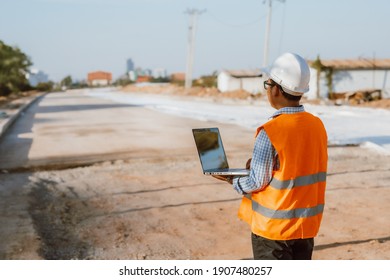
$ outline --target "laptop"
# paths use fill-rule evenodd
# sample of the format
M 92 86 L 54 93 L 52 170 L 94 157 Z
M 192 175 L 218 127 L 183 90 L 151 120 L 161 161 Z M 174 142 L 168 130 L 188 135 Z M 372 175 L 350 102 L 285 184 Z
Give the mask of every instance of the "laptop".
M 198 153 L 203 171 L 203 174 L 208 175 L 224 175 L 245 176 L 249 175 L 250 170 L 242 168 L 240 169 L 235 168 L 233 169 L 229 167 L 219 130 L 218 128 L 200 128 L 196 129 L 192 129 L 193 134 Z

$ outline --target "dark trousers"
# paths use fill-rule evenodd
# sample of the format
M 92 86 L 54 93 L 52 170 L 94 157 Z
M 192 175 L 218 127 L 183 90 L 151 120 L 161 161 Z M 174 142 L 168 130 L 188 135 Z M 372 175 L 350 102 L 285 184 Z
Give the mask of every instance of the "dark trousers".
M 314 238 L 303 239 L 285 240 L 270 240 L 252 233 L 252 246 L 254 258 L 256 260 L 311 260 L 314 246 Z

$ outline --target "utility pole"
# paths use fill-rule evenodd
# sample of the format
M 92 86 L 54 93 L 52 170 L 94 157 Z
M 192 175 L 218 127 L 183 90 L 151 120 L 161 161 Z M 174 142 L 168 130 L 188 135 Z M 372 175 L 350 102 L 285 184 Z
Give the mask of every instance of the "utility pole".
M 376 62 L 376 56 L 374 51 L 373 54 L 373 89 L 375 89 L 375 78 Z
M 265 35 L 264 48 L 263 61 L 263 65 L 264 67 L 268 66 L 268 58 L 269 40 L 269 36 L 271 20 L 272 10 L 272 0 L 268 0 L 268 11 L 267 18 Z
M 269 40 L 271 23 L 272 9 L 272 1 L 274 0 L 264 0 L 263 4 L 264 3 L 268 2 L 268 10 L 266 27 L 265 36 L 264 46 L 263 65 L 264 67 L 268 66 L 268 62 L 269 44 Z M 277 0 L 283 3 L 286 1 L 284 0 Z
M 200 11 L 196 9 L 188 9 L 185 13 L 189 14 L 190 18 L 189 17 L 188 36 L 188 41 L 187 62 L 186 69 L 185 84 L 185 88 L 187 89 L 191 88 L 192 84 L 192 73 L 194 57 L 195 36 L 196 32 L 196 26 L 197 16 L 200 15 L 206 11 L 204 10 Z

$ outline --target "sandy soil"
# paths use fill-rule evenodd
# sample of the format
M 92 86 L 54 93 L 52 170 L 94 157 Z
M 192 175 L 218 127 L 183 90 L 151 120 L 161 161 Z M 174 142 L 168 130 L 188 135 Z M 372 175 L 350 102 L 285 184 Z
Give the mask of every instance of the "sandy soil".
M 249 228 L 235 216 L 241 198 L 226 184 L 202 175 L 196 157 L 190 152 L 181 156 L 167 157 L 150 157 L 108 162 L 87 167 L 63 170 L 32 173 L 0 174 L 1 183 L 2 219 L 0 258 L 5 259 L 238 259 L 248 259 L 252 258 L 249 239 Z M 388 216 L 390 194 L 389 190 L 390 170 L 389 158 L 379 156 L 361 148 L 330 148 L 330 155 L 327 200 L 324 218 L 320 233 L 317 239 L 313 259 L 390 259 L 390 224 Z M 247 156 L 237 151 L 230 154 L 239 162 Z
M 148 111 L 148 117 L 157 124 L 171 122 L 169 130 L 181 135 L 173 140 L 168 138 L 164 132 L 168 128 L 156 125 L 156 134 L 162 140 L 152 148 L 140 146 L 136 152 L 128 154 L 119 160 L 112 159 L 80 167 L 55 170 L 0 172 L 0 241 L 0 259 L 231 259 L 252 259 L 249 227 L 236 217 L 241 197 L 227 184 L 201 174 L 199 160 L 193 145 L 188 144 L 190 136 L 182 136 L 183 129 L 199 126 L 220 126 L 231 167 L 238 167 L 244 164 L 251 153 L 253 141 L 253 132 L 236 126 L 183 119 Z M 329 171 L 324 218 L 320 233 L 315 240 L 314 259 L 360 259 L 365 260 L 390 259 L 390 219 L 386 213 L 390 213 L 390 157 L 362 147 L 329 147 Z M 131 125 L 135 132 L 143 129 L 136 121 Z M 166 150 L 166 143 L 171 141 L 171 149 Z

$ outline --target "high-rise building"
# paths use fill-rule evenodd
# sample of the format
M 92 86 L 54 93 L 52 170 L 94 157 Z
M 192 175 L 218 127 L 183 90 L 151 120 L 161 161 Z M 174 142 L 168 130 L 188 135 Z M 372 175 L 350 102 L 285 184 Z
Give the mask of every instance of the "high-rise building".
M 127 61 L 127 73 L 131 72 L 129 71 L 134 71 L 134 63 L 130 57 Z

